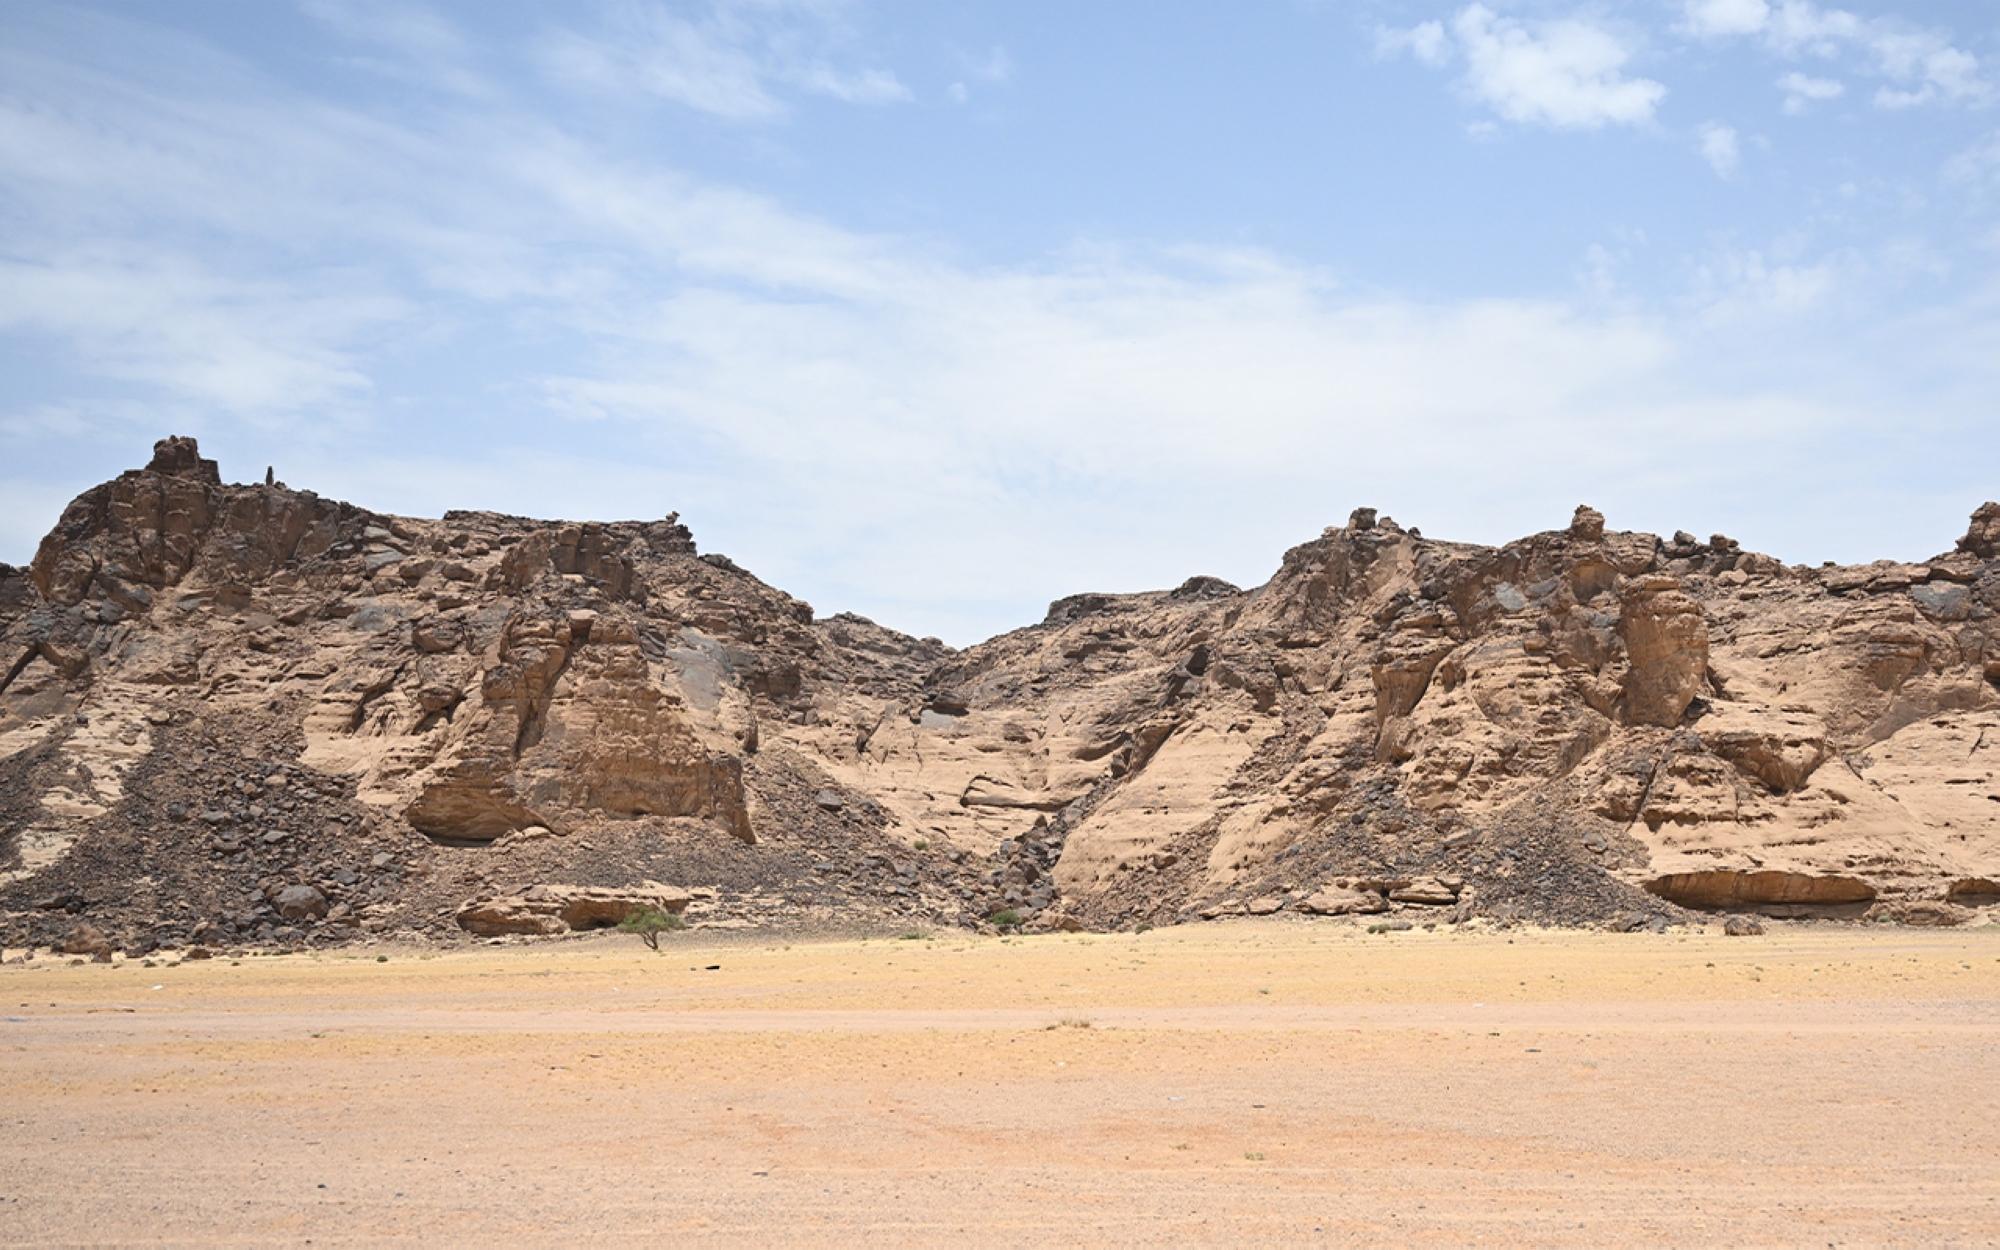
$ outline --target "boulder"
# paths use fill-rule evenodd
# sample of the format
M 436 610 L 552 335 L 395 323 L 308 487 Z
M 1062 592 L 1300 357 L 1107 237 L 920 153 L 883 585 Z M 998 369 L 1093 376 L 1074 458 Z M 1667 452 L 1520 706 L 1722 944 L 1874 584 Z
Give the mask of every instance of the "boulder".
M 218 464 L 215 460 L 201 458 L 196 438 L 184 436 L 170 436 L 156 442 L 151 460 L 146 467 L 145 472 L 190 479 L 217 486 L 221 484 Z
M 2000 555 L 2000 503 L 1988 501 L 1984 503 L 1972 514 L 1967 534 L 1956 542 L 1958 549 L 1983 559 L 1993 559 Z
M 646 881 L 635 887 L 611 888 L 550 884 L 536 885 L 518 895 L 470 901 L 460 907 L 455 917 L 461 928 L 480 937 L 513 934 L 546 935 L 614 927 L 636 912 L 653 909 L 677 914 L 685 910 L 691 897 L 687 891 Z
M 1916 927 L 1955 927 L 1977 917 L 1977 912 L 1950 903 L 1931 900 L 1877 902 L 1864 914 L 1864 919 L 1873 922 L 1898 924 Z
M 281 916 L 290 921 L 296 922 L 324 919 L 329 912 L 329 901 L 320 890 L 312 886 L 299 884 L 286 887 L 278 891 L 272 898 L 272 903 Z
M 1330 886 L 1313 893 L 1294 905 L 1295 910 L 1311 914 L 1326 915 L 1367 914 L 1379 913 L 1388 910 L 1388 903 L 1381 893 Z
M 1062 911 L 1051 909 L 1037 913 L 1023 928 L 1039 932 L 1084 932 L 1086 927 L 1077 918 Z
M 1457 901 L 1462 883 L 1430 877 L 1422 877 L 1389 892 L 1388 899 L 1393 902 L 1432 905 L 1451 905 Z
M 1753 917 L 1743 916 L 1731 916 L 1726 918 L 1723 924 L 1723 933 L 1728 936 L 1762 936 L 1765 931 L 1762 923 Z
M 418 622 L 412 627 L 411 641 L 418 650 L 431 655 L 452 651 L 463 641 L 463 628 L 458 622 L 446 619 L 431 619 Z
M 536 906 L 517 896 L 470 901 L 459 908 L 455 917 L 457 924 L 464 930 L 477 936 L 489 937 L 515 934 L 532 935 L 553 935 L 569 931 L 569 927 L 556 912 L 557 908 Z
M 83 923 L 72 928 L 56 948 L 61 954 L 89 956 L 94 962 L 109 962 L 115 950 L 113 943 L 94 925 Z

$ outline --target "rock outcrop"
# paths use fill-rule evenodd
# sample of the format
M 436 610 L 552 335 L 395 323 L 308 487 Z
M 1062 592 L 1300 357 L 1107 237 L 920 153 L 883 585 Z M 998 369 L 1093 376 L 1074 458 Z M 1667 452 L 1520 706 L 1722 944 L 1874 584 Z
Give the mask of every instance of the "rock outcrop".
M 617 926 L 631 916 L 648 909 L 678 915 L 685 911 L 691 900 L 689 892 L 648 881 L 636 887 L 617 889 L 538 884 L 518 895 L 472 900 L 457 910 L 455 918 L 460 928 L 478 936 L 527 935 L 550 935 Z
M 1651 925 L 1694 909 L 1788 915 L 1941 915 L 1903 903 L 1991 909 L 2000 879 L 2000 505 L 1981 506 L 1956 550 L 1921 563 L 1795 568 L 1726 539 L 1622 533 L 1585 506 L 1564 527 L 1495 548 L 1428 539 L 1367 508 L 1288 553 L 1268 583 L 1248 590 L 1202 576 L 1169 591 L 1059 598 L 1041 622 L 959 652 L 846 614 L 828 618 L 696 544 L 677 519 L 569 524 L 463 511 L 434 520 L 385 516 L 275 483 L 228 485 L 189 439 L 167 439 L 147 466 L 79 496 L 24 570 L 0 567 L 0 921 L 10 945 L 55 943 L 83 917 L 121 944 L 334 941 L 381 931 L 557 932 L 577 928 L 541 881 L 628 892 L 653 879 L 705 890 L 688 909 L 694 923 L 979 924 L 1004 909 L 1042 927 L 1149 925 L 1250 911 Z

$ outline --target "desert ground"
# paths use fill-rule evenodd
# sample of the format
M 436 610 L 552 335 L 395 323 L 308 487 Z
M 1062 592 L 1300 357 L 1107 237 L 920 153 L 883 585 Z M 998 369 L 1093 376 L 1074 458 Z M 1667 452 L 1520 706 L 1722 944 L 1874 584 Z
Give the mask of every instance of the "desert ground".
M 1086 1244 L 1315 1241 L 1480 1244 L 1992 1244 L 2000 1234 L 2000 928 L 1776 927 L 1771 934 L 1410 931 L 1372 934 L 1359 924 L 1292 920 L 1000 939 L 946 935 L 807 942 L 698 932 L 666 935 L 657 954 L 624 934 L 440 951 L 385 946 L 324 954 L 105 965 L 8 956 L 0 1050 L 0 1236 L 9 1244 L 456 1242 L 660 1236 L 684 1242 L 937 1244 L 981 1237 Z

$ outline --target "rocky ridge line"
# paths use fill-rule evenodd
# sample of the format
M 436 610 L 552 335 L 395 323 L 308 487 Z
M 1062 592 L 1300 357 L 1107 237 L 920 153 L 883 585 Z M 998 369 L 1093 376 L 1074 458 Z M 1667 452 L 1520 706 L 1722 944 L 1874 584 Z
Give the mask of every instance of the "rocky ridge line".
M 2000 745 L 2000 505 L 1982 505 L 1956 549 L 1923 563 L 1797 568 L 1715 537 L 1617 532 L 1586 507 L 1565 527 L 1496 548 L 1434 541 L 1365 509 L 1287 554 L 1272 580 L 1250 591 L 1200 576 L 1171 591 L 1058 599 L 1042 622 L 960 652 L 847 615 L 827 618 L 697 545 L 680 520 L 569 524 L 470 511 L 431 520 L 385 516 L 278 484 L 227 485 L 190 439 L 165 439 L 150 462 L 72 502 L 25 571 L 0 566 L 0 921 L 6 946 L 57 945 L 82 924 L 116 946 L 279 944 L 462 932 L 461 917 L 575 893 L 687 888 L 694 923 L 823 926 L 983 925 L 1002 912 L 1041 927 L 1133 927 L 1252 912 L 1658 927 L 1709 910 L 1962 923 L 2000 899 L 2000 789 L 1988 761 Z

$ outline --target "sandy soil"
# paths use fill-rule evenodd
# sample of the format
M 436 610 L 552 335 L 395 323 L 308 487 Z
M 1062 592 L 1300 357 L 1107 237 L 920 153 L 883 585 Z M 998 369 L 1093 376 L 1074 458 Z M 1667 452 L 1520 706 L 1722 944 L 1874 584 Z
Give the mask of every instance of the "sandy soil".
M 170 967 L 8 963 L 0 974 L 0 1238 L 11 1244 L 430 1241 L 665 1235 L 680 1241 L 942 1243 L 980 1236 L 1072 1243 L 1354 1241 L 1473 1243 L 1992 1244 L 2000 1235 L 2000 925 L 1947 932 L 1824 927 L 1763 936 L 1391 933 L 1331 924 L 1245 923 L 1143 933 L 772 945 L 671 936 L 657 956 L 621 936 L 537 946 L 220 960 Z

